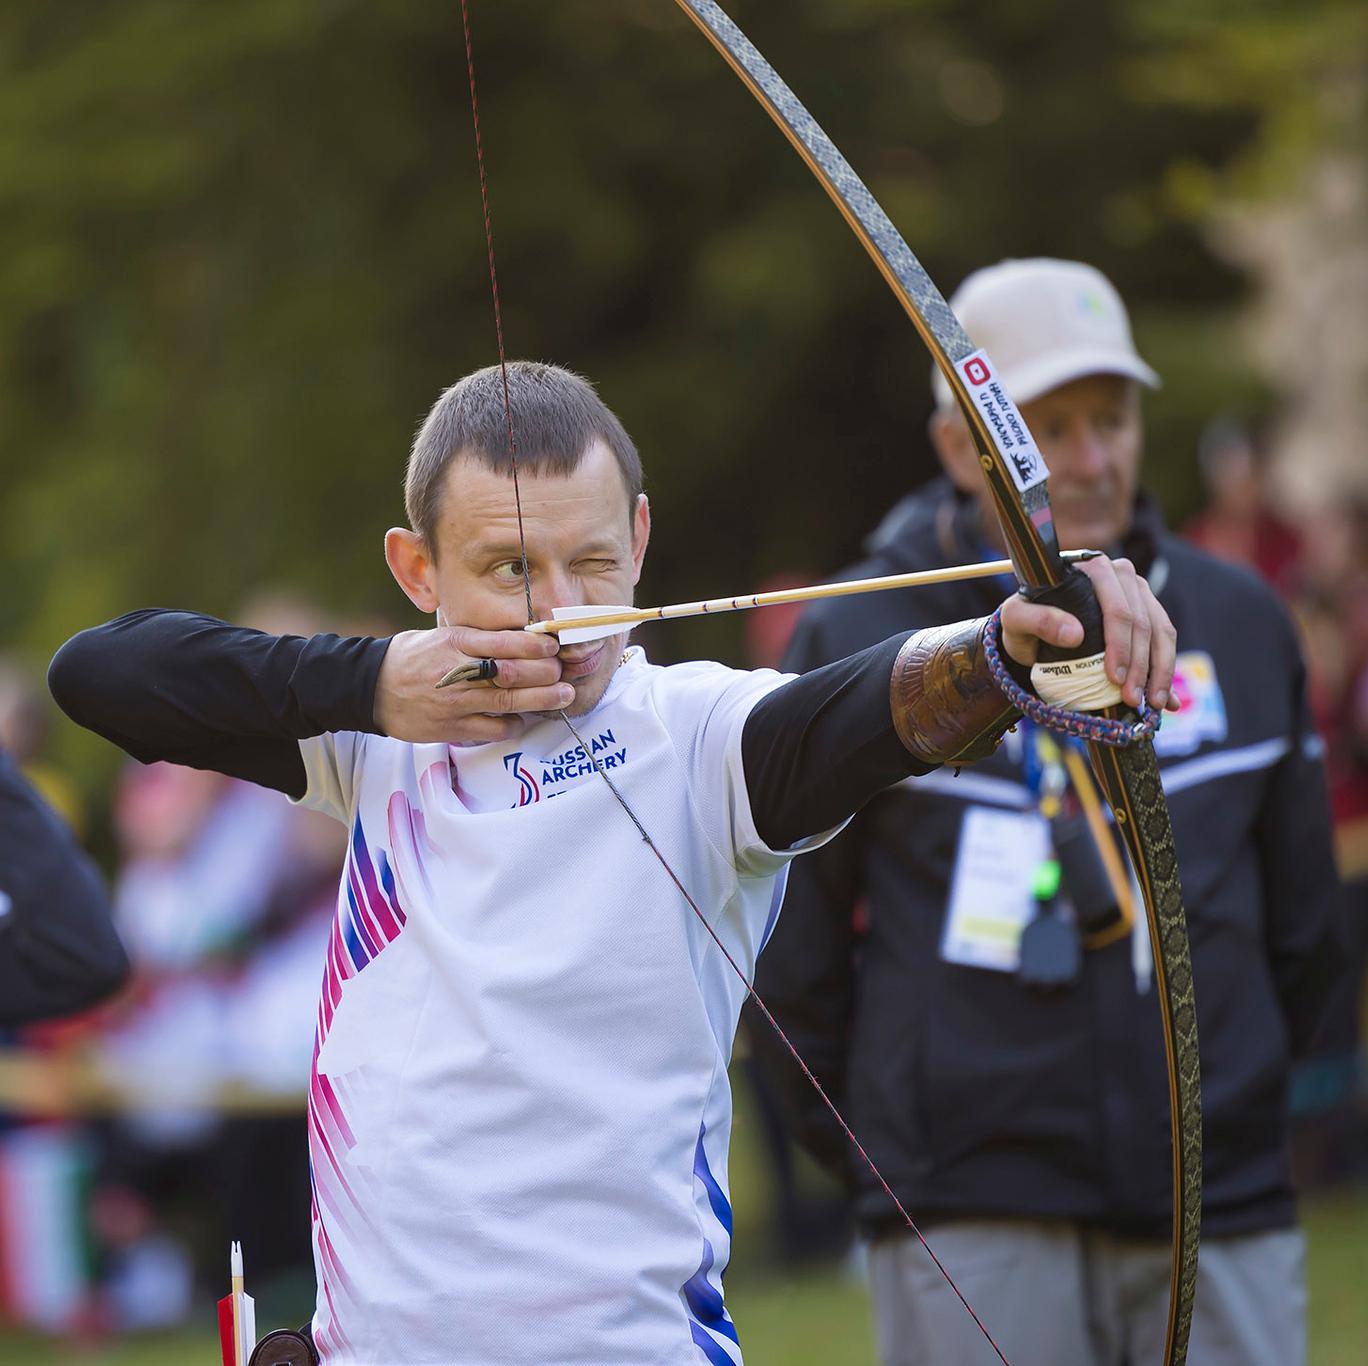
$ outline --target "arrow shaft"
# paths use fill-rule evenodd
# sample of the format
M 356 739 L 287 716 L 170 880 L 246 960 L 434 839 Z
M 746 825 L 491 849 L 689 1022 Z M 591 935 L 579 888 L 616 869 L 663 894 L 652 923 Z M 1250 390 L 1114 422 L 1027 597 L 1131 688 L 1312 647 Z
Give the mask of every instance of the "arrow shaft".
M 746 610 L 753 608 L 796 603 L 1009 574 L 1015 571 L 1010 558 L 986 562 L 772 591 L 733 597 L 722 597 L 656 607 L 611 610 L 596 614 L 533 622 L 523 629 L 537 634 L 557 634 L 563 630 L 642 624 L 646 622 Z M 1096 551 L 1065 552 L 1065 560 L 1078 560 L 1091 557 Z

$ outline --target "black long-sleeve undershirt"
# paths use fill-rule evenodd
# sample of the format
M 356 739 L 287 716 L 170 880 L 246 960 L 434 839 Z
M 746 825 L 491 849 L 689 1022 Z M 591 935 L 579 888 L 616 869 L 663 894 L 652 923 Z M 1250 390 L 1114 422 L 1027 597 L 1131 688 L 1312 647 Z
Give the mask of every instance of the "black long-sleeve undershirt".
M 74 636 L 54 656 L 47 679 L 54 698 L 69 716 L 143 762 L 166 761 L 246 779 L 297 798 L 304 796 L 307 780 L 297 741 L 329 731 L 378 731 L 373 719 L 374 692 L 388 640 L 363 638 L 273 636 L 193 613 L 149 609 L 130 613 Z
M 362 638 L 272 636 L 187 612 L 143 610 L 73 636 L 56 654 L 48 676 L 52 693 L 67 715 L 145 762 L 163 760 L 221 772 L 301 797 L 307 781 L 297 741 L 329 731 L 379 732 L 373 717 L 375 687 L 388 640 Z M 742 739 L 743 763 L 755 827 L 769 846 L 781 849 L 838 824 L 880 790 L 926 768 L 905 751 L 892 726 L 888 686 L 895 657 L 906 637 L 902 635 L 790 681 L 763 698 L 749 715 Z

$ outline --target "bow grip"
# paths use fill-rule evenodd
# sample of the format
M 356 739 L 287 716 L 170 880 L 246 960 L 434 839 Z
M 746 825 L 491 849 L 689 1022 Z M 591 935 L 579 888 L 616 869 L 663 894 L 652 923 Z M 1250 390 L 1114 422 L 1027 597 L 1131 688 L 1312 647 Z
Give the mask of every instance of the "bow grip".
M 1104 652 L 1105 644 L 1102 611 L 1090 579 L 1076 567 L 1070 567 L 1058 584 L 1045 587 L 1022 586 L 1018 592 L 1029 601 L 1061 609 L 1076 617 L 1085 628 L 1082 643 L 1073 647 L 1057 646 L 1041 641 L 1037 657 L 1043 662 L 1088 658 Z

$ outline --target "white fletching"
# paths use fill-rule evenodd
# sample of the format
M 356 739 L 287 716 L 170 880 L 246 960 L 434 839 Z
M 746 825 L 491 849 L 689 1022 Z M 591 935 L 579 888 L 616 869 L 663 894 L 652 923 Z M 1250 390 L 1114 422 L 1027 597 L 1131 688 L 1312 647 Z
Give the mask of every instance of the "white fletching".
M 568 628 L 557 633 L 557 637 L 562 645 L 570 645 L 602 639 L 620 633 L 624 628 L 622 624 L 613 624 L 575 628 Z
M 616 621 L 611 623 L 580 627 L 570 627 L 555 631 L 556 635 L 562 645 L 581 643 L 606 638 L 621 632 L 633 623 Z M 555 607 L 552 618 L 556 622 L 625 614 L 636 616 L 635 609 L 626 606 L 606 605 Z

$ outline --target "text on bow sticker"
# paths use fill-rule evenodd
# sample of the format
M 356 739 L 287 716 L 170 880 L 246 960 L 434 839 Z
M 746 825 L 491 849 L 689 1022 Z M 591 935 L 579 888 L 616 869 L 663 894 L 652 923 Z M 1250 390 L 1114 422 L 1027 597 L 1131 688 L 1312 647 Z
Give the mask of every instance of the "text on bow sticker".
M 988 427 L 995 435 L 997 445 L 1006 458 L 1008 469 L 1019 492 L 1024 493 L 1048 479 L 1048 468 L 1017 407 L 1000 383 L 986 352 L 980 349 L 967 356 L 954 366 L 965 385 L 971 400 Z

